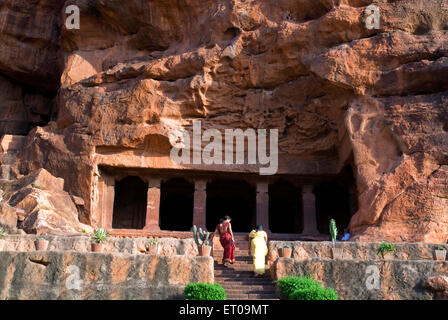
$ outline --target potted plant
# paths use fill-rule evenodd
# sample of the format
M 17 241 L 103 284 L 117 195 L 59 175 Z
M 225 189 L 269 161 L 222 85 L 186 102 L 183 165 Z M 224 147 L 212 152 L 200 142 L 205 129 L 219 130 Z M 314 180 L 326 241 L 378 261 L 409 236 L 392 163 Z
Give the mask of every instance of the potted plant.
M 6 234 L 3 228 L 1 226 L 0 228 L 0 251 L 3 251 L 5 244 L 5 240 L 2 239 L 5 235 Z
M 155 255 L 159 254 L 159 248 L 160 250 L 159 243 L 158 239 L 154 238 L 153 237 L 150 241 L 148 247 L 147 245 L 147 250 L 148 254 L 152 254 Z
M 107 233 L 103 228 L 99 228 L 94 232 L 93 237 L 94 242 L 92 244 L 91 249 L 92 247 L 92 252 L 103 252 L 103 244 L 106 242 L 107 238 Z
M 343 257 L 343 248 L 337 248 L 335 247 L 337 235 L 338 235 L 338 232 L 335 220 L 333 219 L 331 219 L 329 224 L 330 234 L 332 238 L 332 251 L 333 259 L 342 259 Z
M 396 249 L 395 245 L 386 242 L 382 242 L 379 247 L 377 251 L 377 255 L 382 257 L 382 259 L 390 258 L 390 254 L 395 251 L 396 251 Z
M 280 257 L 289 258 L 291 257 L 292 253 L 292 249 L 291 245 L 287 245 L 282 248 L 280 248 L 278 249 L 279 255 Z
M 210 233 L 206 231 L 202 230 L 202 228 L 197 229 L 196 225 L 194 225 L 193 228 L 193 234 L 196 245 L 198 246 L 199 256 L 210 256 L 211 249 L 210 240 Z
M 36 251 L 46 251 L 48 247 L 49 241 L 42 237 L 38 237 L 36 241 L 35 239 L 34 245 L 35 244 Z
M 447 251 L 445 247 L 440 245 L 439 245 L 435 247 L 435 256 L 436 260 L 441 261 L 445 261 L 446 259 Z

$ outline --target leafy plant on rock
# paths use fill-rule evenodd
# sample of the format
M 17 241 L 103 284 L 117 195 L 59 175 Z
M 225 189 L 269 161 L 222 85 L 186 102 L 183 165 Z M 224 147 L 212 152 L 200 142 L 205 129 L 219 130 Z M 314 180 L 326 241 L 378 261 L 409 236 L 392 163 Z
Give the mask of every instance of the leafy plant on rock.
M 282 278 L 276 281 L 280 294 L 281 298 L 287 300 L 338 300 L 338 296 L 335 290 L 330 288 L 329 289 L 322 287 L 321 283 L 315 281 L 311 276 L 307 275 L 305 276 L 295 277 L 291 276 Z
M 388 252 L 392 252 L 396 251 L 396 249 L 395 245 L 386 242 L 382 242 L 379 247 L 377 251 L 377 255 L 379 256 L 381 255 L 384 260 L 385 254 L 387 254 Z
M 290 297 L 290 300 L 338 300 L 339 298 L 337 293 L 334 289 L 330 288 L 316 288 L 312 288 L 300 289 L 293 292 Z
M 190 283 L 185 287 L 184 291 L 185 299 L 188 300 L 226 300 L 226 293 L 222 286 L 218 284 L 204 283 Z

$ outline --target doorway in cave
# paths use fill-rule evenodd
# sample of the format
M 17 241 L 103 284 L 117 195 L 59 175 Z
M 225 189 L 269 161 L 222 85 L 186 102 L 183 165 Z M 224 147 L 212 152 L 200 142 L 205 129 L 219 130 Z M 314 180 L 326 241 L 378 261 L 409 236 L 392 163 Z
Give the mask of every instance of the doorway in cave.
M 161 187 L 160 209 L 159 218 L 160 223 L 159 223 L 161 230 L 180 231 L 188 231 L 192 228 L 194 204 L 194 184 L 190 183 L 186 180 L 181 178 L 175 178 L 162 182 Z
M 206 226 L 209 231 L 214 231 L 219 221 L 219 219 L 227 215 L 232 218 L 232 227 L 234 232 L 245 232 L 249 233 L 255 226 L 256 220 L 256 188 L 243 180 L 233 180 L 220 179 L 213 180 L 207 184 L 206 219 Z
M 280 180 L 269 185 L 269 228 L 272 233 L 285 233 L 294 234 L 301 233 L 303 228 L 302 206 L 301 195 L 301 189 L 295 186 L 289 181 Z
M 348 164 L 337 177 L 330 181 L 324 182 L 318 185 L 314 188 L 314 192 L 316 201 L 316 207 L 317 225 L 318 229 L 321 234 L 329 234 L 329 225 L 330 219 L 335 219 L 339 235 L 342 235 L 344 231 L 348 226 L 351 218 L 358 208 L 357 197 L 356 182 L 353 173 L 352 167 Z
M 134 176 L 130 176 L 115 182 L 115 194 L 113 211 L 112 226 L 115 229 L 143 229 L 145 225 L 146 214 L 148 183 L 143 182 L 139 177 Z

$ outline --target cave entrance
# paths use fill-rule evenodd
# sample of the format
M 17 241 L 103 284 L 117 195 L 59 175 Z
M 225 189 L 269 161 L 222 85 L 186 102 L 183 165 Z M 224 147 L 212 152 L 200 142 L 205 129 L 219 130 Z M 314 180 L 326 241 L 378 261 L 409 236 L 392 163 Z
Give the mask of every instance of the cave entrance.
M 303 225 L 301 193 L 301 189 L 295 186 L 289 181 L 280 180 L 273 184 L 269 184 L 269 228 L 272 233 L 301 233 L 303 229 Z
M 190 183 L 184 179 L 180 178 L 175 178 L 161 183 L 160 212 L 160 230 L 181 231 L 189 231 L 192 227 L 193 220 L 194 194 L 195 189 L 193 183 Z
M 256 188 L 252 186 L 244 180 L 213 180 L 207 184 L 206 217 L 206 226 L 209 231 L 214 231 L 219 221 L 219 219 L 227 215 L 232 218 L 232 227 L 234 232 L 249 232 L 255 227 L 256 221 Z
M 330 234 L 329 229 L 329 225 L 330 219 L 335 219 L 339 235 L 343 235 L 344 231 L 348 226 L 351 218 L 358 208 L 356 184 L 351 166 L 347 166 L 342 171 L 334 180 L 322 183 L 314 188 L 314 192 L 316 201 L 316 207 L 317 225 L 318 229 L 321 234 Z
M 112 227 L 115 229 L 142 229 L 145 225 L 146 216 L 147 198 L 148 184 L 142 181 L 139 177 L 133 176 L 129 176 L 120 181 L 116 181 L 115 186 L 115 196 L 113 210 Z

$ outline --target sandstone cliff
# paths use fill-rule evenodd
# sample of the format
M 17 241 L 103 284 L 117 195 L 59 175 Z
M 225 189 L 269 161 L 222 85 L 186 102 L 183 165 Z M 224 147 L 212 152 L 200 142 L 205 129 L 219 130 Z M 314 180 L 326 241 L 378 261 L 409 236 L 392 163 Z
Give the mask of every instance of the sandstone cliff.
M 170 133 L 183 128 L 191 128 L 192 119 L 202 119 L 204 128 L 279 128 L 280 173 L 305 174 L 335 174 L 347 164 L 353 165 L 357 184 L 359 209 L 351 220 L 351 230 L 357 240 L 447 242 L 448 235 L 448 3 L 444 0 L 375 1 L 380 10 L 380 30 L 365 27 L 367 0 L 224 0 L 220 1 L 198 0 L 188 1 L 44 0 L 32 1 L 10 0 L 0 3 L 0 82 L 5 89 L 0 94 L 0 132 L 28 136 L 11 169 L 12 176 L 17 178 L 42 168 L 65 180 L 65 191 L 84 200 L 84 209 L 80 214 L 81 222 L 95 226 L 99 220 L 94 211 L 95 188 L 98 160 L 103 155 L 117 154 L 117 165 L 144 163 L 164 168 L 169 166 L 162 156 L 168 145 Z M 68 31 L 64 26 L 66 6 L 76 3 L 81 13 L 81 29 Z M 144 151 L 150 145 L 147 159 L 119 154 Z

